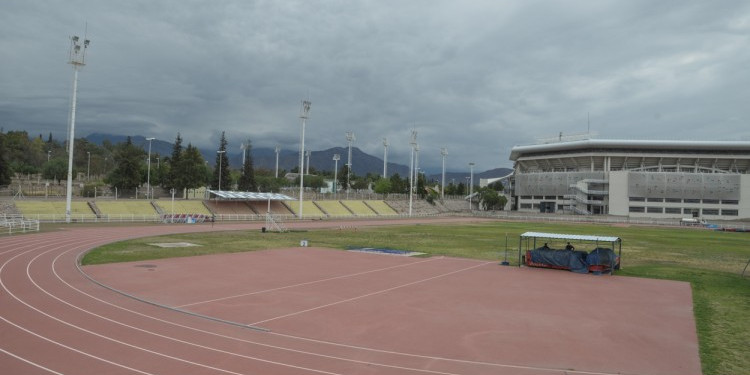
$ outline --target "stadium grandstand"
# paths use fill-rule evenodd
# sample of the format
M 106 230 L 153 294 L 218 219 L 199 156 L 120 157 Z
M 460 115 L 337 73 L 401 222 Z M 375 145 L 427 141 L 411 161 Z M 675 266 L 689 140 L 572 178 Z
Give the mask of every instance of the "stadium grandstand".
M 635 217 L 676 218 L 693 218 L 731 220 L 750 218 L 750 141 L 661 141 L 585 139 L 513 147 L 510 156 L 515 165 L 511 182 L 512 206 L 514 210 L 531 212 L 597 215 L 604 214 Z

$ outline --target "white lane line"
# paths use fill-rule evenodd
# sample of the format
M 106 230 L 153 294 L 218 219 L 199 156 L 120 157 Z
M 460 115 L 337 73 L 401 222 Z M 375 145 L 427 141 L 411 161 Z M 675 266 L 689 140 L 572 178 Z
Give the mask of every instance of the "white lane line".
M 6 350 L 2 348 L 0 348 L 0 352 L 2 352 L 8 355 L 26 363 L 34 366 L 38 368 L 57 375 L 64 375 L 64 374 L 53 370 L 34 362 L 19 356 Z
M 180 308 L 219 301 L 242 297 L 276 291 L 319 283 L 353 277 L 400 268 L 433 261 L 440 258 L 431 258 L 426 260 L 422 261 L 383 268 L 356 273 L 338 276 L 317 280 L 274 288 L 258 291 L 218 298 L 197 302 L 175 306 L 176 308 Z
M 438 275 L 398 286 L 377 291 L 358 296 L 327 304 L 299 311 L 263 320 L 250 324 L 251 325 L 258 325 L 272 321 L 298 315 L 317 310 L 365 298 L 403 288 L 433 280 L 469 270 L 475 268 L 490 264 L 494 264 L 494 262 L 485 262 L 480 264 L 450 272 Z

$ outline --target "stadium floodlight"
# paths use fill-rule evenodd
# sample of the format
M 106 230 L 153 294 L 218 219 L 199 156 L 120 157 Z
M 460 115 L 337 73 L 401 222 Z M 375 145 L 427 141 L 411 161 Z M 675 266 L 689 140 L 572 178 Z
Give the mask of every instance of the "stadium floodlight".
M 388 148 L 389 144 L 387 138 L 384 137 L 383 139 L 384 153 L 383 178 L 387 178 L 387 162 Z
M 147 170 L 147 199 L 154 199 L 151 195 L 151 191 L 152 191 L 150 183 L 150 175 L 151 153 L 151 149 L 152 141 L 156 138 L 152 137 L 146 138 L 146 139 L 149 143 L 148 153 Z
M 352 166 L 352 142 L 356 140 L 355 134 L 351 131 L 346 132 L 346 137 L 348 144 L 348 152 L 347 175 L 347 182 L 346 191 L 347 195 L 346 199 L 349 199 L 350 183 L 350 177 Z
M 300 117 L 302 119 L 301 128 L 300 154 L 299 173 L 300 181 L 299 204 L 299 219 L 303 219 L 303 195 L 304 187 L 303 189 L 304 165 L 304 142 L 305 128 L 307 117 L 308 119 L 311 103 L 311 102 L 305 99 L 302 103 L 302 107 Z
M 413 177 L 414 173 L 414 154 L 417 147 L 417 131 L 412 129 L 411 134 L 411 139 L 410 143 L 412 150 L 411 149 L 410 164 L 409 179 L 410 179 L 409 202 L 409 217 L 413 216 L 412 215 L 413 196 L 414 186 L 414 181 Z
M 223 150 L 218 150 L 217 153 L 219 157 L 219 166 L 218 185 L 218 191 L 221 192 L 221 188 L 222 170 L 222 154 L 223 154 L 227 151 Z
M 441 147 L 442 163 L 442 170 L 441 191 L 441 200 L 444 200 L 445 180 L 445 159 L 448 154 L 447 148 L 443 147 L 442 149 Z
M 334 174 L 333 189 L 334 195 L 337 191 L 337 164 L 340 159 L 340 154 L 334 154 L 333 157 L 333 159 L 335 163 L 334 170 Z
M 91 155 L 89 151 L 87 151 L 87 181 L 91 180 L 90 179 L 90 165 Z
M 473 168 L 475 164 L 476 163 L 470 162 L 469 164 L 470 168 L 470 172 L 469 191 L 469 208 L 470 212 L 472 208 L 471 200 L 472 202 L 473 188 Z
M 77 92 L 78 70 L 85 65 L 85 54 L 90 42 L 84 35 L 83 49 L 78 36 L 72 36 L 71 40 L 68 63 L 72 65 L 74 70 L 72 93 L 71 105 L 69 121 L 68 160 L 67 188 L 66 195 L 66 222 L 71 223 L 72 178 L 74 150 L 74 136 Z
M 276 161 L 275 166 L 275 178 L 278 178 L 279 160 L 279 154 L 281 149 L 279 145 L 275 146 Z

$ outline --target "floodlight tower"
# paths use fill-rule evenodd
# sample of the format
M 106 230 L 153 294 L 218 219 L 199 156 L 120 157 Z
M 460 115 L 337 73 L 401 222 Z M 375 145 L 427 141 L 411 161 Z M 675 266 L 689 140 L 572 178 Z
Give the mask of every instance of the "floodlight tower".
M 413 216 L 412 215 L 412 206 L 414 185 L 414 181 L 413 177 L 414 171 L 414 154 L 417 147 L 417 131 L 412 129 L 411 135 L 411 139 L 410 144 L 412 149 L 410 159 L 410 166 L 409 177 L 410 181 L 409 202 L 409 217 Z
M 71 40 L 68 63 L 72 65 L 74 70 L 72 93 L 70 116 L 70 124 L 68 146 L 68 155 L 69 153 L 66 198 L 66 222 L 70 224 L 71 218 L 72 184 L 73 157 L 74 155 L 74 138 L 75 118 L 77 90 L 78 70 L 85 65 L 85 53 L 91 41 L 84 37 L 82 45 L 79 36 L 72 36 Z
M 387 138 L 383 138 L 384 154 L 384 159 L 383 174 L 383 178 L 387 178 L 387 162 L 388 148 L 389 144 Z
M 348 144 L 348 152 L 347 175 L 347 185 L 346 189 L 347 195 L 347 199 L 349 198 L 350 184 L 350 178 L 352 166 L 352 142 L 356 140 L 355 134 L 351 131 L 346 132 L 346 137 Z
M 442 170 L 441 191 L 441 200 L 444 200 L 445 180 L 445 159 L 448 154 L 447 148 L 443 147 L 445 148 L 441 148 L 442 162 Z
M 311 152 L 310 150 L 306 150 L 306 174 L 309 175 L 310 160 Z
M 91 180 L 90 179 L 90 165 L 91 155 L 89 151 L 87 151 L 87 181 Z
M 469 191 L 469 208 L 470 212 L 472 208 L 471 200 L 472 202 L 473 186 L 473 168 L 475 164 L 476 163 L 470 162 L 469 164 L 470 168 L 470 172 Z
M 147 170 L 147 199 L 154 199 L 151 195 L 150 175 L 151 153 L 151 149 L 152 141 L 156 138 L 152 137 L 146 138 L 146 139 L 149 143 L 148 153 Z
M 310 108 L 311 102 L 305 99 L 302 103 L 302 107 L 300 117 L 302 119 L 301 128 L 300 158 L 299 169 L 300 182 L 299 203 L 299 219 L 303 219 L 303 193 L 304 151 L 304 138 L 306 121 L 309 115 Z
M 275 178 L 278 178 L 278 174 L 279 158 L 279 153 L 281 149 L 279 145 L 278 145 L 276 146 L 275 147 L 276 160 L 275 169 Z
M 335 161 L 334 172 L 334 176 L 333 189 L 334 195 L 337 191 L 337 164 L 340 159 L 340 154 L 334 154 L 333 157 L 334 163 Z

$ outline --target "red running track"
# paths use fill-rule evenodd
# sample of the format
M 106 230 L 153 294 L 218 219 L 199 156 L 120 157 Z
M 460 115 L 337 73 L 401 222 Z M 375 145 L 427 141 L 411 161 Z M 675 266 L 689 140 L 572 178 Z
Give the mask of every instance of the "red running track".
M 156 306 L 109 290 L 87 278 L 76 265 L 79 256 L 92 247 L 126 238 L 191 231 L 260 229 L 261 223 L 216 226 L 155 226 L 131 228 L 76 228 L 56 232 L 2 238 L 0 246 L 0 372 L 4 374 L 535 374 L 700 374 L 689 284 L 621 277 L 597 277 L 547 270 L 498 267 L 494 263 L 446 258 L 412 259 L 316 249 L 258 252 L 234 255 L 229 265 L 246 269 L 255 265 L 254 272 L 226 272 L 228 255 L 155 261 L 137 270 L 153 279 L 152 288 L 132 277 L 134 264 L 85 267 L 98 280 L 151 301 L 234 322 L 260 326 L 271 331 L 256 330 Z M 296 226 L 338 227 L 341 222 L 305 222 Z M 351 224 L 357 226 L 395 223 L 374 221 Z M 569 328 L 559 322 L 577 322 Z

